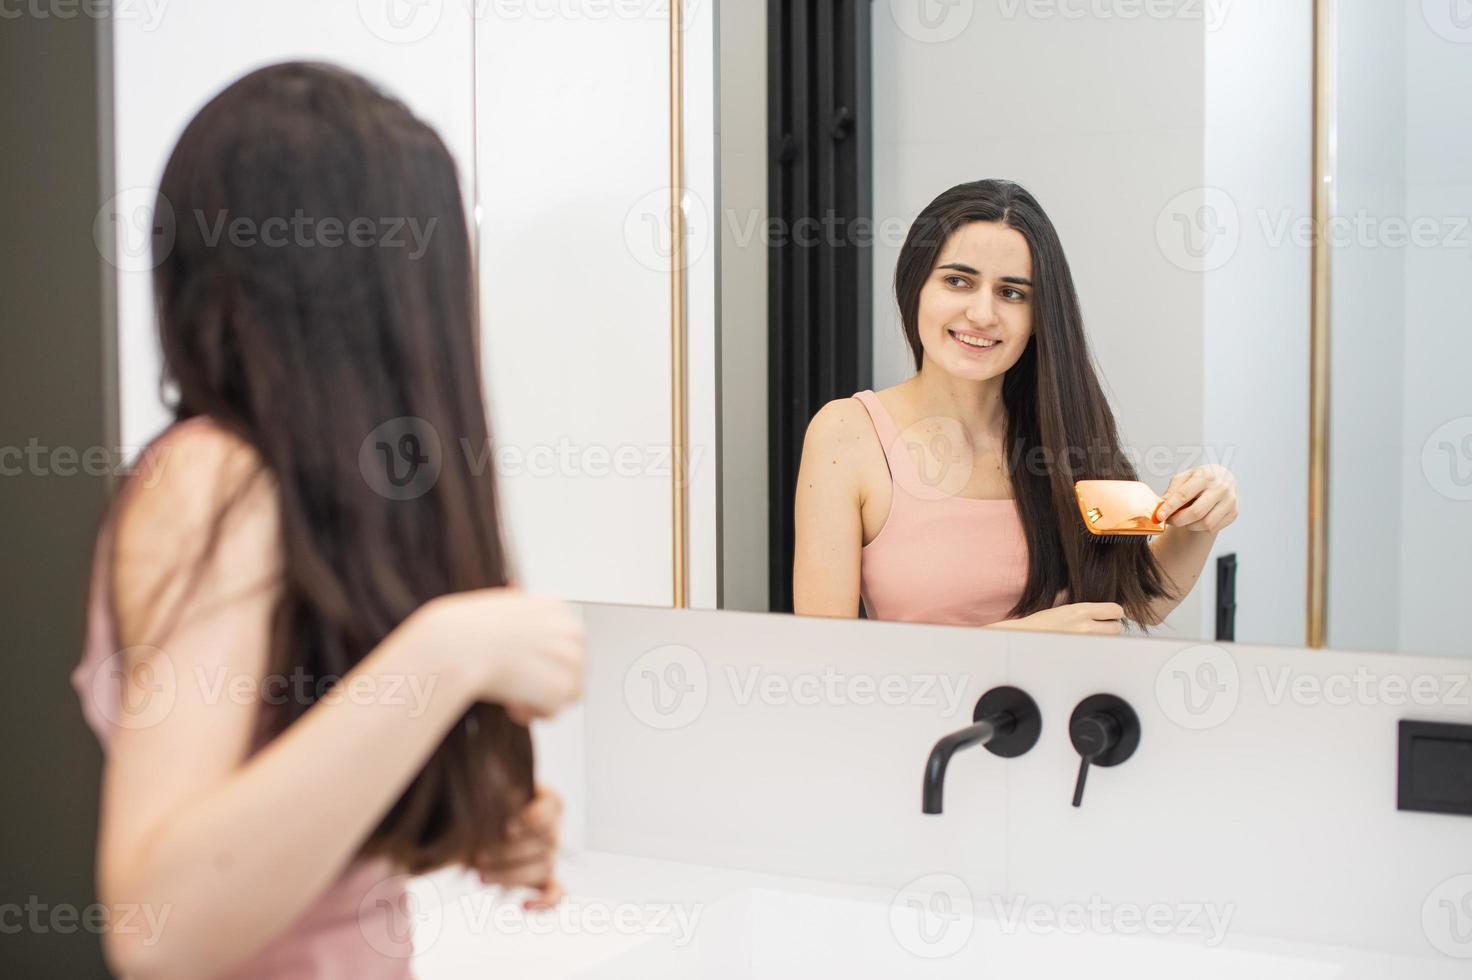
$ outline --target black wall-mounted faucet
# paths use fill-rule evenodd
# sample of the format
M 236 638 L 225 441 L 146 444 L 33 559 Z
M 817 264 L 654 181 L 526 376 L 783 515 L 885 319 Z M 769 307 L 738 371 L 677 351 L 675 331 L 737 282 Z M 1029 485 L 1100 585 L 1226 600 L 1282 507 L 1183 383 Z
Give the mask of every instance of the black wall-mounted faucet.
M 1133 754 L 1139 743 L 1141 730 L 1137 714 L 1127 702 L 1115 695 L 1098 693 L 1082 700 L 1071 716 L 1069 726 L 1070 741 L 1082 757 L 1073 798 L 1073 807 L 1080 807 L 1090 765 L 1109 767 L 1123 763 Z
M 944 780 L 950 758 L 957 751 L 975 744 L 982 744 L 995 755 L 1006 758 L 1016 757 L 1028 751 L 1038 740 L 1041 729 L 1041 716 L 1035 701 L 1020 689 L 1004 686 L 987 691 L 978 701 L 973 712 L 973 724 L 943 737 L 933 747 L 925 768 L 922 796 L 922 809 L 925 814 L 938 814 L 942 812 Z

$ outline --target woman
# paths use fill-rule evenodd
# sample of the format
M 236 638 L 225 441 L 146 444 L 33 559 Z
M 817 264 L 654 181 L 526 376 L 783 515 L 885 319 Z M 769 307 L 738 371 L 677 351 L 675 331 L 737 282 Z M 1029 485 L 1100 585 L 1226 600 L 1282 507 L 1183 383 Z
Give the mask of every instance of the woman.
M 799 614 L 853 617 L 862 603 L 870 618 L 1093 633 L 1120 633 L 1125 618 L 1144 626 L 1158 624 L 1190 592 L 1219 530 L 1237 517 L 1235 478 L 1216 464 L 1178 472 L 1171 481 L 1160 512 L 1169 526 L 1159 539 L 1089 540 L 1078 514 L 1073 482 L 1079 479 L 1137 479 L 1121 450 L 1114 418 L 1089 359 L 1077 296 L 1056 231 L 1034 197 L 1013 182 L 986 180 L 956 186 L 936 198 L 916 219 L 898 258 L 894 289 L 917 374 L 897 386 L 830 402 L 813 418 L 806 434 L 795 503 L 794 609 Z
M 561 804 L 533 787 L 528 720 L 553 714 L 580 694 L 582 629 L 566 606 L 510 588 L 491 470 L 469 464 L 489 438 L 478 374 L 470 249 L 454 165 L 440 138 L 403 106 L 356 76 L 324 66 L 286 63 L 245 76 L 204 107 L 183 133 L 163 175 L 158 213 L 175 215 L 173 243 L 162 221 L 155 238 L 155 286 L 166 375 L 176 393 L 176 422 L 143 456 L 149 471 L 122 486 L 98 542 L 88 653 L 73 679 L 106 750 L 97 883 L 104 904 L 141 907 L 156 929 L 115 928 L 104 947 L 118 976 L 407 978 L 410 921 L 403 876 L 453 864 L 478 869 L 486 880 L 536 889 L 539 903 L 557 900 L 551 865 Z M 419 249 L 398 228 L 430 229 Z

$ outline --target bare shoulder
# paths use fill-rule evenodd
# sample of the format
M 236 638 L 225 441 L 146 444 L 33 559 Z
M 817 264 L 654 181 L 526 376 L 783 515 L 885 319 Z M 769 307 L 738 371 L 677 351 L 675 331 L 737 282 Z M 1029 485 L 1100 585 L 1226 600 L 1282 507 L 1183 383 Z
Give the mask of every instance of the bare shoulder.
M 849 397 L 828 401 L 810 420 L 804 440 L 802 481 L 806 484 L 820 483 L 835 490 L 841 489 L 861 500 L 867 498 L 887 472 L 882 446 L 866 408 L 857 398 Z
M 141 454 L 117 513 L 112 567 L 115 602 L 123 632 L 138 635 L 155 619 L 151 612 L 168 604 L 165 597 L 180 594 L 180 585 L 205 557 L 209 565 L 241 581 L 273 573 L 279 561 L 278 529 L 279 505 L 274 481 L 254 447 L 208 419 L 194 419 L 165 434 Z
M 805 448 L 810 448 L 836 457 L 861 458 L 870 450 L 879 448 L 878 438 L 866 408 L 856 397 L 829 400 L 810 420 L 805 437 Z

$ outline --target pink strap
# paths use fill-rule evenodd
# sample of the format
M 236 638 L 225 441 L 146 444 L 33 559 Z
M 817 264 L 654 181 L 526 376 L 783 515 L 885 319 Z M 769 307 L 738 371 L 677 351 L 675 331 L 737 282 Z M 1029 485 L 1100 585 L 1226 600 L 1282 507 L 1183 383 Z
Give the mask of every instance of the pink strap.
M 899 438 L 898 428 L 872 389 L 856 393 L 853 397 L 863 404 L 871 419 L 887 461 L 892 479 L 905 467 L 907 473 L 910 461 Z

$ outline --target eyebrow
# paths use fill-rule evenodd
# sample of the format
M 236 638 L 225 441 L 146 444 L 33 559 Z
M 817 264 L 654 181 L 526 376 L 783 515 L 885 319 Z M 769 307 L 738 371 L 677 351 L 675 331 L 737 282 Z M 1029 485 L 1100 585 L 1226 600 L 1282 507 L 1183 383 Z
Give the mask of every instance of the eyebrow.
M 941 269 L 952 269 L 970 275 L 979 275 L 979 271 L 963 263 L 954 262 L 937 266 Z M 1004 276 L 1000 278 L 1000 282 L 1031 287 L 1033 283 L 1029 278 L 1023 277 Z

